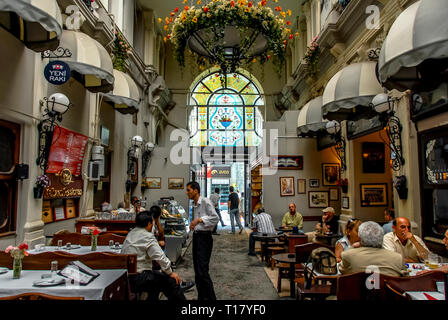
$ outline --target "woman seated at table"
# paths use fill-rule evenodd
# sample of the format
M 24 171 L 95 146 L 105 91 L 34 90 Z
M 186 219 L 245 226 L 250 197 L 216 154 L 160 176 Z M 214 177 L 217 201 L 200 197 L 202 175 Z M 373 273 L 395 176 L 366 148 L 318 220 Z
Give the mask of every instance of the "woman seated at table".
M 341 260 L 341 253 L 351 247 L 356 248 L 360 246 L 360 239 L 358 234 L 358 230 L 359 226 L 362 222 L 361 220 L 355 218 L 349 220 L 346 225 L 344 237 L 340 239 L 336 242 L 335 253 L 336 258 L 339 263 Z

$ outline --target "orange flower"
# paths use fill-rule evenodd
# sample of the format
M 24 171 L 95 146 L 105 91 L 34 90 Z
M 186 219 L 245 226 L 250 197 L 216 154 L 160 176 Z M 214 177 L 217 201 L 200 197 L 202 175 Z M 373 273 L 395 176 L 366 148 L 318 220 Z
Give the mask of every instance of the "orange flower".
M 280 15 L 284 18 L 286 17 L 286 13 L 283 11 L 279 13 L 281 14 Z
M 188 1 L 189 0 L 183 0 L 183 4 L 186 4 Z
M 249 8 L 253 6 L 252 2 L 248 2 L 248 6 Z
M 164 21 L 160 18 L 158 18 L 158 22 L 161 23 Z
M 185 6 L 184 9 L 184 11 L 188 11 L 189 10 L 189 6 Z
M 163 40 L 166 44 L 167 41 L 167 38 L 165 36 Z
M 266 6 L 267 2 L 268 1 L 265 0 L 261 1 L 262 6 Z
M 293 39 L 293 34 L 290 34 L 289 37 L 289 39 Z
M 203 9 L 204 13 L 206 13 L 210 10 L 209 9 L 208 7 L 204 7 Z
M 173 17 L 171 17 L 169 21 L 170 23 L 173 22 Z
M 193 17 L 192 22 L 197 23 L 198 20 L 197 17 Z
M 297 32 L 295 35 L 297 37 L 301 36 L 299 35 L 301 34 Z
M 287 13 L 290 17 L 292 15 L 292 11 L 288 9 L 287 12 Z
M 199 6 L 201 4 L 202 0 L 198 0 L 197 3 Z
M 235 7 L 235 2 L 233 0 L 231 1 L 230 2 L 231 7 Z
M 171 12 L 170 15 L 172 17 L 176 14 L 173 12 Z
M 287 23 L 287 25 L 291 25 L 291 21 L 287 21 L 286 25 Z
M 281 6 L 277 6 L 279 7 L 275 7 L 275 11 L 281 11 L 282 10 Z

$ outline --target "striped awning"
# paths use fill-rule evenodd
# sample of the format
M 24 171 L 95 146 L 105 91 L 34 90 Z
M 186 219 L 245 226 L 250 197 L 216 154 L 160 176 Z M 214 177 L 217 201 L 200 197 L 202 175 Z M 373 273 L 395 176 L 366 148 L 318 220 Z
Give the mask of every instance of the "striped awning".
M 0 26 L 4 28 L 24 43 L 29 48 L 37 52 L 41 52 L 47 50 L 55 50 L 58 46 L 63 31 L 62 24 L 62 16 L 58 4 L 56 0 L 0 0 Z
M 64 30 L 61 39 L 60 46 L 71 51 L 72 57 L 63 59 L 69 66 L 72 72 L 72 76 L 77 80 L 83 84 L 86 89 L 92 92 L 102 92 L 107 93 L 113 90 L 114 79 L 112 59 L 104 47 L 97 41 L 86 34 L 81 32 Z
M 349 65 L 341 70 L 332 77 L 326 86 L 323 95 L 323 99 L 322 114 L 325 119 L 341 121 L 344 120 L 351 120 L 369 116 L 368 111 L 372 111 L 369 105 L 374 96 L 384 91 L 377 79 L 375 74 L 376 62 L 362 62 Z
M 132 78 L 127 74 L 118 70 L 114 69 L 113 74 L 115 79 L 113 91 L 104 95 L 104 100 L 108 101 L 113 103 L 116 110 L 123 114 L 132 114 L 138 112 L 138 107 L 140 100 L 140 96 L 138 88 L 136 84 Z
M 300 111 L 298 118 L 297 132 L 298 136 L 316 136 L 318 131 L 325 130 L 327 121 L 322 118 L 322 103 L 323 99 L 321 95 L 305 104 Z
M 405 90 L 410 89 L 414 90 L 435 88 L 440 82 L 444 72 L 446 77 L 448 66 L 448 2 L 444 0 L 421 0 L 410 6 L 400 14 L 391 27 L 383 44 L 378 64 L 378 75 L 380 80 L 386 88 L 391 89 Z

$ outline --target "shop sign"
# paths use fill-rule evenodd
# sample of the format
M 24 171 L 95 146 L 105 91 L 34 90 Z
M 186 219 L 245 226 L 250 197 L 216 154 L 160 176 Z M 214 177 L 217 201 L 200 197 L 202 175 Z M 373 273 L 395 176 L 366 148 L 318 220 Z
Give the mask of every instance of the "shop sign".
M 52 144 L 49 156 L 47 173 L 59 173 L 64 169 L 68 169 L 72 175 L 77 176 L 81 174 L 83 160 L 87 145 L 87 136 L 82 135 L 59 126 L 54 129 Z
M 83 181 L 81 176 L 77 177 L 73 177 L 69 169 L 65 169 L 60 172 L 56 174 L 47 174 L 49 178 L 50 182 L 50 186 L 44 189 L 44 193 L 43 196 L 44 200 L 57 199 L 78 198 L 82 196 L 83 192 Z
M 54 85 L 61 85 L 65 83 L 69 80 L 71 73 L 70 68 L 69 68 L 68 64 L 62 61 L 52 61 L 47 64 L 44 70 L 44 76 L 48 82 Z
M 211 177 L 214 178 L 230 178 L 231 176 L 231 171 L 230 167 L 224 166 L 213 166 L 211 170 Z

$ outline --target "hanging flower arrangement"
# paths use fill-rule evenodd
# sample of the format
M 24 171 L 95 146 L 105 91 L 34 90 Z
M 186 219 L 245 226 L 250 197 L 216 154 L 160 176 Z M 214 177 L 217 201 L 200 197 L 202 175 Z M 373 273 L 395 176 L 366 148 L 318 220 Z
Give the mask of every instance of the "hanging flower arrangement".
M 120 32 L 116 31 L 115 32 L 114 48 L 113 55 L 113 65 L 114 69 L 124 72 L 126 71 L 126 63 L 129 56 L 131 52 L 130 46 L 127 42 L 123 35 Z
M 288 19 L 292 14 L 291 10 L 284 10 L 279 6 L 273 10 L 267 6 L 267 0 L 261 1 L 257 3 L 245 0 L 215 0 L 198 7 L 191 7 L 175 8 L 165 20 L 159 18 L 159 23 L 164 24 L 164 29 L 168 33 L 164 39 L 172 42 L 174 46 L 174 56 L 181 67 L 185 66 L 185 48 L 190 37 L 202 29 L 208 37 L 200 44 L 210 53 L 206 59 L 202 56 L 197 55 L 197 62 L 201 67 L 207 63 L 220 67 L 222 72 L 234 72 L 233 69 L 259 61 L 262 64 L 271 59 L 279 71 L 285 59 L 285 49 L 288 41 L 294 38 L 290 28 L 291 23 Z M 226 49 L 223 44 L 225 29 L 230 26 L 238 30 L 240 42 L 238 48 L 237 60 L 234 54 L 233 59 L 226 59 Z M 251 55 L 248 49 L 252 46 L 254 39 L 249 35 L 260 34 L 267 40 L 267 49 L 261 53 Z M 201 5 L 202 1 L 198 0 L 196 4 Z M 259 60 L 254 58 L 260 56 Z
M 308 47 L 304 58 L 307 63 L 309 66 L 310 74 L 312 75 L 316 75 L 318 71 L 318 65 L 320 54 L 320 50 L 319 46 L 317 42 L 318 37 L 316 36 Z

